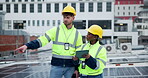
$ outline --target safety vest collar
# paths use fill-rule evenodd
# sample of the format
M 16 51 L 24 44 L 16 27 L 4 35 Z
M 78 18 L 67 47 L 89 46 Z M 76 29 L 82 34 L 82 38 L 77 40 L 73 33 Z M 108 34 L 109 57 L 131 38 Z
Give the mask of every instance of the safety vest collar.
M 61 27 L 65 30 L 73 30 L 75 28 L 73 24 L 71 29 L 67 29 L 66 25 L 63 23 L 62 22 Z

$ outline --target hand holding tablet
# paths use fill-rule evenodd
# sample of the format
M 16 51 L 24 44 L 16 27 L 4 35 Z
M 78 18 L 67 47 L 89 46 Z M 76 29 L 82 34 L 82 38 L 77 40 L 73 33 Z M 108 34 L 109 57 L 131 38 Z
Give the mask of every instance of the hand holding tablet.
M 84 58 L 82 57 L 84 54 L 88 54 L 89 52 L 89 50 L 79 50 L 81 51 L 76 51 L 76 57 L 80 58 Z

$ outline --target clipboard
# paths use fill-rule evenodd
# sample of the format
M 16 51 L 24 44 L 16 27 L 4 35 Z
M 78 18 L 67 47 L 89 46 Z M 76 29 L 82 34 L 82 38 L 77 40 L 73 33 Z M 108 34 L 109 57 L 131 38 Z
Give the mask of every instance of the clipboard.
M 79 50 L 81 51 L 76 51 L 76 57 L 81 58 L 82 58 L 83 53 L 84 54 L 88 54 L 89 52 L 89 50 Z

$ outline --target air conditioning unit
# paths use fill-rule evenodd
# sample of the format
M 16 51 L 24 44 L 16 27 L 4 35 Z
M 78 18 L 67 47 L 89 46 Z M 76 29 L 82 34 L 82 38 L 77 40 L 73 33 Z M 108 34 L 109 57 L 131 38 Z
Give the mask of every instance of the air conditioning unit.
M 122 43 L 121 42 L 120 47 L 121 52 L 125 52 L 123 53 L 127 52 L 131 52 L 132 48 L 131 50 L 131 43 Z
M 107 44 L 105 45 L 104 45 L 106 49 L 107 53 L 116 53 L 116 48 L 115 44 Z

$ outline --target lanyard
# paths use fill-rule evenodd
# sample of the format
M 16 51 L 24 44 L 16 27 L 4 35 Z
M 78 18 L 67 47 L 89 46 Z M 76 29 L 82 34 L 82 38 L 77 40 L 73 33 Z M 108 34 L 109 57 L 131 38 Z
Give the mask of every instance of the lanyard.
M 72 30 L 68 36 L 69 37 L 67 37 L 65 32 L 63 28 L 62 26 L 62 28 L 66 39 L 66 43 L 67 42 L 71 34 L 74 29 Z

